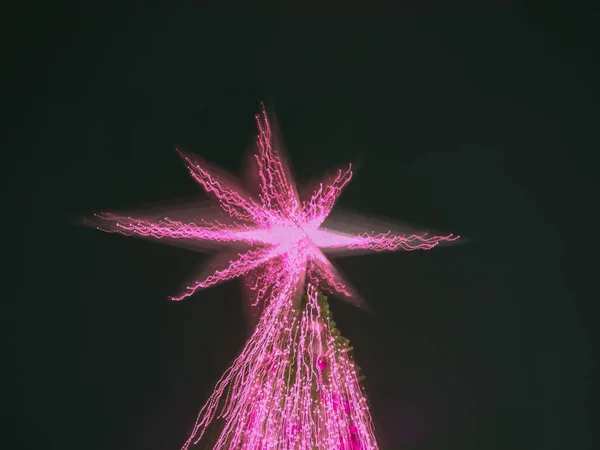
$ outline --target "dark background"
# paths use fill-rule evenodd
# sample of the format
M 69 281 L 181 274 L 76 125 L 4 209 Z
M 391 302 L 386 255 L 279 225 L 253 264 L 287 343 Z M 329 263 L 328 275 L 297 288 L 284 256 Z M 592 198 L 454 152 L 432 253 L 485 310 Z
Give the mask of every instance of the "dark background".
M 219 2 L 218 8 L 203 1 L 171 2 L 172 6 L 150 7 L 146 1 L 29 3 L 4 14 L 3 86 L 5 174 L 14 208 L 23 218 L 22 278 L 16 280 L 19 419 L 17 446 L 30 449 L 155 450 L 180 448 L 212 386 L 247 338 L 240 285 L 233 281 L 176 304 L 166 300 L 207 256 L 74 226 L 71 218 L 98 210 L 113 210 L 195 195 L 199 191 L 173 149 L 177 144 L 235 172 L 256 131 L 252 116 L 263 99 L 276 109 L 297 176 L 302 179 L 351 159 L 363 164 L 338 204 L 344 207 L 465 235 L 473 242 L 428 252 L 387 254 L 344 259 L 337 262 L 376 312 L 372 317 L 333 299 L 332 308 L 341 329 L 352 341 L 367 378 L 365 383 L 382 449 L 591 449 L 591 329 L 595 288 L 585 272 L 587 247 L 594 241 L 592 187 L 598 148 L 598 47 L 594 2 L 519 2 L 475 9 L 456 2 L 405 1 L 387 2 Z

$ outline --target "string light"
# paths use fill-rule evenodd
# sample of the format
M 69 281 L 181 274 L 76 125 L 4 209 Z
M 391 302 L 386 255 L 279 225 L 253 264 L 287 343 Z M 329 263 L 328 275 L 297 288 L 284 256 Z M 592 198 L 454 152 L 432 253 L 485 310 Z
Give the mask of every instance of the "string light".
M 217 283 L 243 276 L 254 296 L 253 304 L 263 303 L 264 310 L 252 335 L 235 361 L 218 382 L 213 393 L 200 412 L 184 450 L 199 442 L 212 422 L 220 418 L 223 428 L 213 449 L 272 450 L 305 450 L 309 449 L 366 450 L 377 449 L 377 444 L 369 411 L 347 343 L 337 339 L 321 289 L 351 298 L 353 293 L 323 253 L 328 250 L 364 251 L 429 250 L 444 241 L 455 241 L 459 236 L 395 235 L 388 233 L 348 234 L 320 228 L 342 190 L 352 179 L 351 165 L 320 184 L 307 201 L 301 201 L 281 153 L 275 148 L 270 124 L 264 108 L 256 117 L 258 128 L 256 162 L 260 192 L 258 199 L 253 199 L 207 169 L 200 159 L 183 151 L 179 151 L 192 177 L 210 194 L 216 197 L 221 207 L 235 222 L 228 224 L 203 221 L 187 223 L 166 218 L 156 221 L 109 213 L 97 214 L 94 223 L 101 231 L 165 240 L 185 240 L 226 245 L 243 244 L 250 247 L 222 268 L 195 282 L 171 299 L 181 300 Z

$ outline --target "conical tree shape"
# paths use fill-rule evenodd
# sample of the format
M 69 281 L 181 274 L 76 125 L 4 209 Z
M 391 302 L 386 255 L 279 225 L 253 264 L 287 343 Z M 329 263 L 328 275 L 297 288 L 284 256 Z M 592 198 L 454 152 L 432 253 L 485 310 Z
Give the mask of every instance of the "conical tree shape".
M 200 413 L 193 432 L 184 449 L 199 442 L 210 423 L 216 419 L 222 421 L 222 432 L 213 449 L 260 450 L 268 449 L 287 450 L 326 449 L 353 450 L 377 449 L 377 444 L 367 403 L 360 384 L 358 371 L 350 355 L 351 348 L 347 339 L 343 338 L 331 318 L 327 298 L 309 283 L 298 307 L 292 309 L 289 303 L 275 302 L 266 306 L 256 329 L 239 356 L 222 377 L 210 399 Z

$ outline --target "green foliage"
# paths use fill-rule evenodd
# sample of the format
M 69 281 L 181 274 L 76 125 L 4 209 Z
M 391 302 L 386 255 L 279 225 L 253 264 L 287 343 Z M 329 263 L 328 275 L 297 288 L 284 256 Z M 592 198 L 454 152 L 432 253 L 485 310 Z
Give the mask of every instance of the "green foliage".
M 350 344 L 350 341 L 342 335 L 340 331 L 337 327 L 337 323 L 332 318 L 327 296 L 319 292 L 319 296 L 318 301 L 322 316 L 322 319 L 329 322 L 331 328 L 331 332 L 334 338 L 336 348 L 346 353 L 352 352 L 353 348 Z M 286 376 L 292 383 L 295 379 L 296 371 L 296 365 L 295 361 L 291 361 L 286 372 Z M 296 311 L 296 317 L 299 318 L 304 310 L 305 309 L 308 298 L 306 293 L 303 293 L 299 307 Z M 365 380 L 365 376 L 361 372 L 361 368 L 352 359 L 359 381 Z
M 351 352 L 354 348 L 348 343 L 350 343 L 349 339 L 345 338 L 337 327 L 337 323 L 332 319 L 328 301 L 328 297 L 321 293 L 319 295 L 319 304 L 323 315 L 323 319 L 327 320 L 328 318 L 331 328 L 331 332 L 334 337 L 336 348 L 346 353 Z M 366 377 L 361 372 L 361 368 L 352 359 L 359 381 L 363 381 Z

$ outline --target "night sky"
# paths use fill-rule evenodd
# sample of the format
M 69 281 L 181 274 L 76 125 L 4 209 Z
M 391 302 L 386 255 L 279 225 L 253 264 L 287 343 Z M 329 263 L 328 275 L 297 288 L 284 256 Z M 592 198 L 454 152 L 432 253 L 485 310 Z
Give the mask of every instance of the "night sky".
M 517 2 L 522 6 L 475 10 L 456 2 L 442 7 L 434 2 L 324 2 L 219 2 L 218 8 L 199 0 L 150 9 L 145 2 L 52 2 L 20 8 L 5 16 L 4 93 L 3 147 L 11 159 L 5 161 L 17 227 L 26 236 L 17 259 L 24 267 L 12 303 L 17 304 L 18 447 L 30 449 L 163 450 L 180 448 L 211 388 L 248 338 L 241 285 L 235 280 L 176 304 L 167 301 L 209 256 L 76 226 L 77 218 L 102 210 L 122 210 L 202 195 L 173 148 L 181 146 L 236 173 L 255 135 L 253 116 L 263 99 L 276 111 L 297 178 L 308 179 L 349 160 L 360 166 L 338 206 L 468 237 L 468 243 L 425 252 L 382 254 L 340 259 L 336 263 L 376 312 L 370 316 L 333 297 L 332 310 L 340 328 L 355 346 L 355 355 L 367 377 L 365 384 L 382 449 L 430 450 L 591 449 L 591 334 L 595 286 L 583 269 L 594 230 L 585 224 L 592 217 L 593 159 L 597 157 L 599 50 L 592 7 L 575 2 L 553 8 L 552 2 Z

